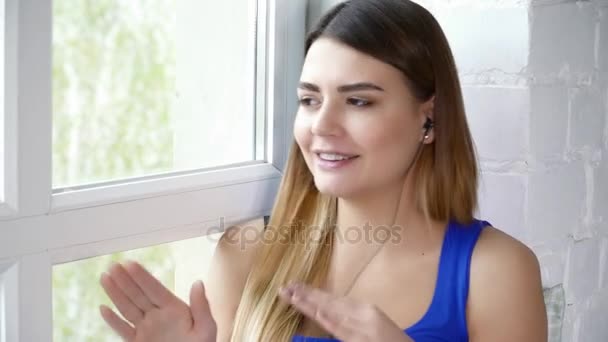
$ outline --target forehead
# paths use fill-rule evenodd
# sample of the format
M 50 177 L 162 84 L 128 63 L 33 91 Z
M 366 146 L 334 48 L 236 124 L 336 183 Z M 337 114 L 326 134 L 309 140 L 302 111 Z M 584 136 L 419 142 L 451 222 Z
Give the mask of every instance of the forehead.
M 345 44 L 333 39 L 323 37 L 316 40 L 311 46 L 307 54 L 302 70 L 301 81 L 312 82 L 321 85 L 337 85 L 352 82 L 369 81 L 389 87 L 391 85 L 397 86 L 401 83 L 404 85 L 401 72 L 394 67 L 382 61 L 361 52 Z

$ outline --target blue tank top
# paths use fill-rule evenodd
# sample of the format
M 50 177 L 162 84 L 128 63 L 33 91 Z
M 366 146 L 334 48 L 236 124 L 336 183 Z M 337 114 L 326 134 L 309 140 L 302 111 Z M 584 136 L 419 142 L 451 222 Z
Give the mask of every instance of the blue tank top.
M 492 225 L 486 221 L 474 219 L 469 225 L 462 225 L 452 220 L 448 224 L 444 237 L 439 261 L 436 285 L 431 303 L 427 311 L 418 322 L 409 327 L 404 329 L 404 333 L 417 342 L 460 341 L 468 341 L 468 333 L 466 321 L 466 307 L 469 285 L 469 272 L 472 253 L 477 240 L 484 226 Z M 335 339 L 295 335 L 291 342 L 335 342 L 340 340 Z

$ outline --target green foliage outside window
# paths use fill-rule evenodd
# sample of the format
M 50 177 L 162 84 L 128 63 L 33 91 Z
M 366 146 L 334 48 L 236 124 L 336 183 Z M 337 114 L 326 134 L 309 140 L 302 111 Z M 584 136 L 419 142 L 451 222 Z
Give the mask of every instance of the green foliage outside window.
M 55 187 L 115 179 L 170 170 L 173 162 L 173 142 L 171 107 L 175 94 L 175 45 L 174 41 L 175 3 L 168 0 L 119 1 L 115 0 L 54 0 L 53 17 L 53 61 L 52 66 L 53 94 L 53 183 Z
M 58 0 L 53 2 L 53 183 L 55 188 L 142 175 L 171 170 L 173 159 L 173 140 L 171 108 L 175 92 L 175 45 L 174 40 L 175 2 L 168 0 L 119 1 L 115 0 Z M 126 257 L 142 262 L 170 288 L 174 288 L 174 266 L 169 246 L 165 245 L 54 266 L 53 272 L 53 311 L 54 341 L 120 341 L 105 324 L 98 312 L 99 304 L 110 304 L 99 283 L 99 275 L 108 268 L 111 260 L 122 260 Z

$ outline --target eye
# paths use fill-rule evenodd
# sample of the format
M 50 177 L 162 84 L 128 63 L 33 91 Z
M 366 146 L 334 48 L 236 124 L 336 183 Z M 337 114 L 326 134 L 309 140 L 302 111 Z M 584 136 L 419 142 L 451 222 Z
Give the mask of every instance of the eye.
M 355 98 L 349 98 L 347 101 L 348 104 L 353 105 L 357 107 L 364 107 L 369 106 L 373 103 L 371 102 L 363 99 Z
M 319 104 L 318 103 L 318 101 L 311 97 L 301 97 L 303 98 L 299 98 L 298 101 L 300 105 L 306 107 Z

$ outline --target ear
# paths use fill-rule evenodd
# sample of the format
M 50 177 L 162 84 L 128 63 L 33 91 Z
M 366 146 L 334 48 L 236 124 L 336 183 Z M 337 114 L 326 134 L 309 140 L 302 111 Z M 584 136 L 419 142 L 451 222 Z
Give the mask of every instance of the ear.
M 430 117 L 433 121 L 434 119 L 434 108 L 435 96 L 433 95 L 430 99 L 422 103 L 421 102 L 420 109 L 421 111 L 424 116 L 424 120 L 426 120 L 426 117 Z
M 429 117 L 433 121 L 435 120 L 434 109 L 434 104 L 435 96 L 433 95 L 430 99 L 425 102 L 421 103 L 420 107 L 420 111 L 419 111 L 421 119 L 421 126 L 422 128 Z M 425 131 L 426 130 L 422 129 L 422 137 L 424 144 L 431 144 L 434 140 L 434 128 L 432 128 L 427 132 L 428 138 L 424 139 Z

